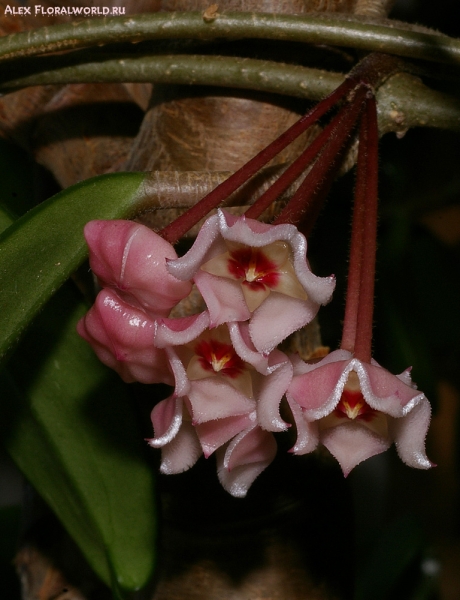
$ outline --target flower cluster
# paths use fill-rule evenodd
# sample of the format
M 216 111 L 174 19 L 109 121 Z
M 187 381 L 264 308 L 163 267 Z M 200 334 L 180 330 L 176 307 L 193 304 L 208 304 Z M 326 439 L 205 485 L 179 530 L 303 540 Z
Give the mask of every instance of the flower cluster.
M 237 498 L 245 496 L 254 479 L 273 461 L 277 450 L 274 434 L 294 426 L 297 437 L 291 452 L 298 455 L 312 452 L 321 443 L 337 459 L 345 476 L 360 462 L 386 450 L 394 441 L 400 458 L 409 466 L 426 469 L 432 466 L 425 453 L 425 439 L 430 419 L 430 403 L 411 381 L 409 369 L 396 377 L 371 359 L 377 223 L 378 135 L 376 103 L 373 88 L 395 66 L 382 55 L 370 55 L 351 73 L 341 86 L 235 173 L 158 234 L 141 225 L 125 221 L 90 221 L 85 229 L 92 269 L 102 288 L 91 311 L 79 322 L 78 329 L 104 363 L 116 370 L 126 382 L 165 383 L 175 387 L 171 396 L 155 405 L 151 415 L 154 433 L 149 446 L 162 449 L 161 471 L 166 474 L 179 473 L 191 467 L 201 455 L 216 454 L 219 478 L 224 488 Z M 310 230 L 340 164 L 340 158 L 359 122 L 359 144 L 346 304 L 341 347 L 319 361 L 304 362 L 297 356 L 287 356 L 278 347 L 288 336 L 312 322 L 320 307 L 330 301 L 335 285 L 334 277 L 316 277 L 307 262 L 307 241 L 294 224 L 302 222 L 304 230 Z M 172 244 L 338 102 L 343 104 L 320 135 L 250 207 L 247 216 L 236 217 L 222 210 L 207 219 L 188 253 L 178 259 Z M 256 220 L 277 196 L 289 187 L 311 163 L 312 167 L 286 206 L 270 226 Z M 172 310 L 191 293 L 202 295 L 205 311 L 177 319 L 172 316 Z
M 226 490 L 236 497 L 244 497 L 253 481 L 274 459 L 277 449 L 274 434 L 295 425 L 298 434 L 292 453 L 304 454 L 323 444 L 339 462 L 345 475 L 361 461 L 388 448 L 394 440 L 401 458 L 409 465 L 424 468 L 431 466 L 424 453 L 424 440 L 430 416 L 429 402 L 412 386 L 408 371 L 396 377 L 375 363 L 363 363 L 342 349 L 311 365 L 280 351 L 277 346 L 289 335 L 313 320 L 321 304 L 330 301 L 335 284 L 334 277 L 318 278 L 311 271 L 306 258 L 307 242 L 293 225 L 268 225 L 220 211 L 206 221 L 189 253 L 178 259 L 172 246 L 145 226 L 126 221 L 92 221 L 84 228 L 90 252 L 90 265 L 102 288 L 93 307 L 79 323 L 78 331 L 93 347 L 100 360 L 116 370 L 126 382 L 165 383 L 175 386 L 172 395 L 154 406 L 151 416 L 154 432 L 149 446 L 162 449 L 161 471 L 166 474 L 179 473 L 191 467 L 201 455 L 216 454 L 219 479 Z M 181 318 L 170 317 L 171 310 L 190 293 L 194 282 L 206 303 L 206 311 Z M 285 397 L 290 408 L 292 424 L 282 419 L 279 406 Z

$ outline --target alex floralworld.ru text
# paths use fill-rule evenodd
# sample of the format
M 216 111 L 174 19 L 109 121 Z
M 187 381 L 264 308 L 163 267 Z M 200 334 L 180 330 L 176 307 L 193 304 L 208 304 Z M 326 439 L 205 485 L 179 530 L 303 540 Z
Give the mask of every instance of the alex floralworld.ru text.
M 113 16 L 125 14 L 125 7 L 94 7 L 70 6 L 64 7 L 54 6 L 46 7 L 39 5 L 35 5 L 34 7 L 20 6 L 14 6 L 6 5 L 4 12 L 5 15 L 16 15 L 20 16 L 25 15 L 32 15 L 32 7 L 34 11 L 33 14 L 37 16 L 53 16 L 57 15 L 80 16 L 104 16 L 111 15 Z

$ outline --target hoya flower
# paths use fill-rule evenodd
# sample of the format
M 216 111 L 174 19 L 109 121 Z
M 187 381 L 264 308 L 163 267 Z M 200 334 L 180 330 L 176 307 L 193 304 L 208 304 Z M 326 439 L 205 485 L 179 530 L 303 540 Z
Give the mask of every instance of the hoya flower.
M 245 324 L 233 323 L 209 329 L 210 316 L 206 311 L 200 314 L 179 319 L 157 319 L 154 343 L 157 348 L 164 348 L 175 378 L 175 396 L 188 396 L 191 406 L 193 421 L 196 425 L 216 419 L 222 419 L 251 413 L 257 409 L 257 404 L 268 406 L 279 405 L 292 378 L 292 368 L 288 357 L 277 349 L 267 356 L 262 355 L 253 348 L 245 330 Z M 277 430 L 285 429 L 285 426 L 280 426 Z
M 292 225 L 269 225 L 244 217 L 236 217 L 220 210 L 217 214 L 209 218 L 202 227 L 193 246 L 186 255 L 176 260 L 168 261 L 168 271 L 183 282 L 193 278 L 208 307 L 212 327 L 228 322 L 250 320 L 249 333 L 256 350 L 268 354 L 286 337 L 312 320 L 321 305 L 330 300 L 335 284 L 334 277 L 320 278 L 312 273 L 306 259 L 307 244 L 304 236 Z
M 120 296 L 128 303 L 145 311 L 154 316 L 167 316 L 173 307 L 190 293 L 192 284 L 188 281 L 180 281 L 170 274 L 166 268 L 166 260 L 176 259 L 177 255 L 172 245 L 144 225 L 124 220 L 95 220 L 86 224 L 84 232 L 89 249 L 90 266 L 97 277 L 102 287 L 115 288 Z
M 285 365 L 290 362 L 284 354 L 276 350 L 267 357 L 259 355 L 246 339 L 248 335 L 235 323 L 209 329 L 209 314 L 205 312 L 198 315 L 176 319 L 161 319 L 156 322 L 155 345 L 166 351 L 176 384 L 174 395 L 154 407 L 151 417 L 155 436 L 149 442 L 150 446 L 162 448 L 162 473 L 180 472 L 192 466 L 201 453 L 207 458 L 218 450 L 219 477 L 224 487 L 235 496 L 244 496 L 254 480 L 273 459 L 276 452 L 276 444 L 272 435 L 260 428 L 257 419 L 257 403 L 262 400 L 266 404 L 279 404 L 292 377 L 292 368 L 286 373 Z
M 157 349 L 153 344 L 155 323 L 145 312 L 130 305 L 120 298 L 114 290 L 104 289 L 98 295 L 94 304 L 88 312 L 79 322 L 77 326 L 77 331 L 91 346 L 102 363 L 117 371 L 123 380 L 128 383 L 135 381 L 148 384 L 153 383 L 165 383 L 171 385 L 175 382 L 164 350 Z
M 276 442 L 272 434 L 263 430 L 258 426 L 255 412 L 235 418 L 229 418 L 193 426 L 190 415 L 190 404 L 187 398 L 178 398 L 173 395 L 157 404 L 152 411 L 151 416 L 155 437 L 147 441 L 151 447 L 161 448 L 162 456 L 160 470 L 163 474 L 175 474 L 180 473 L 192 467 L 203 453 L 207 458 L 217 446 L 217 467 L 219 480 L 226 491 L 236 497 L 244 497 L 254 481 L 273 460 L 277 450 Z
M 232 344 L 227 326 L 223 325 L 212 330 L 208 329 L 209 313 L 205 312 L 198 315 L 176 319 L 159 319 L 154 340 L 156 347 L 164 348 L 175 378 L 175 397 L 187 396 L 194 425 L 249 414 L 256 409 L 253 386 L 253 376 L 254 368 L 239 357 Z
M 394 441 L 399 457 L 409 466 L 426 470 L 432 466 L 425 453 L 425 439 L 431 416 L 431 407 L 423 393 L 419 392 L 411 382 L 409 369 L 398 375 L 393 375 L 374 361 L 368 363 L 355 359 L 349 351 L 337 350 L 315 364 L 308 364 L 298 360 L 294 366 L 294 376 L 287 392 L 287 397 L 297 426 L 298 436 L 293 452 L 299 454 L 310 452 L 321 442 L 338 461 L 345 476 L 361 461 L 387 450 Z

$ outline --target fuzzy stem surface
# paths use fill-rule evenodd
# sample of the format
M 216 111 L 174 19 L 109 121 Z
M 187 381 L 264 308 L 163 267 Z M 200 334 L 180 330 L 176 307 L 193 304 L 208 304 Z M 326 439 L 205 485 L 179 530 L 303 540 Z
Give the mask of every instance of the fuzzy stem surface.
M 355 126 L 363 107 L 363 101 L 368 88 L 362 85 L 352 92 L 353 96 L 351 103 L 341 115 L 340 118 L 331 132 L 329 140 L 310 171 L 295 194 L 273 223 L 277 224 L 286 223 L 297 224 L 301 221 L 306 219 L 307 215 L 317 213 L 318 209 L 315 205 L 316 201 L 323 198 L 321 191 L 324 185 L 330 185 L 339 167 L 343 150 Z
M 353 213 L 348 275 L 344 321 L 342 334 L 341 349 L 354 352 L 358 315 L 359 298 L 364 240 L 364 225 L 366 205 L 367 168 L 368 156 L 368 136 L 367 117 L 365 113 L 361 118 L 359 137 L 359 145 L 357 163 Z
M 378 185 L 378 134 L 375 96 L 371 96 L 366 103 L 365 121 L 368 130 L 367 137 L 366 167 L 365 214 L 363 229 L 363 240 L 361 266 L 361 271 L 357 317 L 356 338 L 354 352 L 355 357 L 364 362 L 370 362 L 371 358 L 374 300 L 376 254 L 377 244 Z

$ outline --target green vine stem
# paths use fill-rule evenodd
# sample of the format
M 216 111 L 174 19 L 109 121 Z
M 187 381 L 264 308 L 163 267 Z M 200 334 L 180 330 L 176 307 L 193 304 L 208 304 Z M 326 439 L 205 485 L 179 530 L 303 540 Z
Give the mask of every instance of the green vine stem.
M 215 56 L 165 55 L 151 57 L 125 58 L 68 66 L 29 75 L 0 83 L 0 93 L 33 85 L 102 82 L 145 82 L 218 86 L 248 89 L 288 95 L 318 101 L 336 89 L 344 79 L 343 75 L 322 70 L 255 59 Z M 423 84 L 419 78 L 400 72 L 387 80 L 379 89 L 377 95 L 379 111 L 379 129 L 381 134 L 394 131 L 401 135 L 410 128 L 418 126 L 434 127 L 460 131 L 460 100 L 447 94 L 433 90 Z
M 232 39 L 253 38 L 335 45 L 367 51 L 377 51 L 406 57 L 460 65 L 460 41 L 427 29 L 391 21 L 378 22 L 346 16 L 315 14 L 303 16 L 292 16 L 257 13 L 223 13 L 212 19 L 205 19 L 202 12 L 177 12 L 173 13 L 159 13 L 86 20 L 76 23 L 46 27 L 31 31 L 9 35 L 0 40 L 0 60 L 37 55 L 46 53 L 113 43 L 166 39 Z

